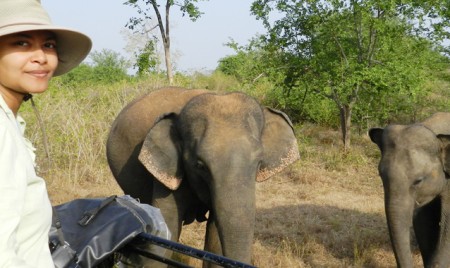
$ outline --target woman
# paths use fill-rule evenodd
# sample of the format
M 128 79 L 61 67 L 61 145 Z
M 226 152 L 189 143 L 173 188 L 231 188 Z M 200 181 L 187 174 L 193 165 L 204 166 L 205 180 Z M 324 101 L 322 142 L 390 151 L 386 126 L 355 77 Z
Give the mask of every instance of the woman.
M 25 124 L 18 114 L 19 109 L 22 103 L 33 94 L 45 92 L 52 76 L 64 74 L 79 64 L 88 54 L 92 46 L 91 41 L 86 35 L 72 30 L 52 25 L 48 15 L 38 0 L 0 0 L 0 267 L 54 267 L 48 245 L 48 233 L 51 223 L 52 210 L 44 180 L 36 175 L 34 163 L 34 149 L 30 142 L 23 137 L 24 128 Z

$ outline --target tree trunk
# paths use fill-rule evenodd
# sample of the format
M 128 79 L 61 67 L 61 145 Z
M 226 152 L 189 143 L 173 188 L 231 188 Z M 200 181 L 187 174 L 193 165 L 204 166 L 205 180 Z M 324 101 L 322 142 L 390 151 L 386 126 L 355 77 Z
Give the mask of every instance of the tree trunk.
M 342 139 L 345 151 L 350 148 L 350 140 L 351 114 L 352 112 L 351 105 L 345 104 L 343 104 L 339 106 L 340 114 L 341 127 L 342 135 Z
M 172 68 L 171 59 L 170 44 L 171 46 L 170 37 L 170 9 L 172 5 L 172 1 L 167 0 L 166 5 L 166 10 L 165 8 L 166 14 L 166 20 L 165 35 L 163 39 L 164 40 L 165 58 L 166 68 L 167 72 L 167 76 L 169 83 L 169 85 L 173 85 L 173 79 Z
M 165 61 L 167 77 L 170 85 L 174 84 L 173 83 L 173 79 L 171 59 L 170 46 L 170 9 L 172 5 L 172 1 L 167 0 L 165 8 L 165 13 L 166 17 L 165 24 L 165 28 L 164 26 L 161 15 L 158 8 L 158 5 L 155 0 L 152 0 L 151 3 L 153 7 L 158 20 L 158 26 L 160 30 L 162 42 L 163 42 L 165 57 Z
M 169 85 L 173 85 L 173 78 L 172 67 L 171 60 L 170 45 L 168 45 L 164 44 L 165 50 L 165 62 L 166 66 L 167 76 L 169 83 Z

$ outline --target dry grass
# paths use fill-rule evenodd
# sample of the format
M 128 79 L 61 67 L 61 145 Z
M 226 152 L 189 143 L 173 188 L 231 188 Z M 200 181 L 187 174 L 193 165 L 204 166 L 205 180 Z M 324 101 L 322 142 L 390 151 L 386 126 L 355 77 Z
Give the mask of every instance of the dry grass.
M 376 146 L 365 137 L 353 137 L 353 146 L 349 152 L 342 152 L 338 132 L 312 125 L 297 126 L 297 132 L 302 159 L 277 176 L 257 185 L 257 216 L 253 256 L 253 264 L 259 267 L 395 267 L 395 261 L 390 245 L 384 214 L 383 199 L 383 189 L 376 168 L 379 155 Z M 23 112 L 29 124 L 29 136 L 38 147 L 42 175 L 46 178 L 52 202 L 57 204 L 77 198 L 123 194 L 110 174 L 105 157 L 105 141 L 111 122 L 123 106 L 130 100 L 160 85 L 119 85 L 114 88 L 87 88 L 80 91 L 52 90 L 35 99 L 46 124 L 52 158 L 50 165 L 43 154 L 42 137 L 34 121 L 34 115 L 27 106 Z M 184 229 L 180 242 L 202 249 L 204 224 L 193 223 Z M 415 248 L 415 262 L 417 267 L 421 266 L 420 256 Z M 192 266 L 201 267 L 198 260 L 187 260 Z

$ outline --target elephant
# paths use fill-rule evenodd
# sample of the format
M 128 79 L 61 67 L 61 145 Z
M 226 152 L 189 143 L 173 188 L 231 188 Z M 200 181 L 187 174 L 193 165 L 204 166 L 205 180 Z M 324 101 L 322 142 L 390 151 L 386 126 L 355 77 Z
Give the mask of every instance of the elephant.
M 413 267 L 410 244 L 410 229 L 412 225 L 425 268 L 426 267 L 450 267 L 450 190 L 448 181 L 450 168 L 450 113 L 438 112 L 419 123 L 405 125 L 391 124 L 384 128 L 373 128 L 368 131 L 371 141 L 378 145 L 381 152 L 381 157 L 378 167 L 379 174 L 383 183 L 386 218 L 391 242 L 398 267 Z
M 255 194 L 256 182 L 263 181 L 282 170 L 300 158 L 297 142 L 292 124 L 287 115 L 280 111 L 264 107 L 253 98 L 241 92 L 217 93 L 206 90 L 191 90 L 174 87 L 169 87 L 156 90 L 128 104 L 118 115 L 112 125 L 107 141 L 107 159 L 114 177 L 124 193 L 160 209 L 172 235 L 172 240 L 178 241 L 183 225 L 198 221 L 207 221 L 204 250 L 246 263 L 250 263 L 255 221 Z

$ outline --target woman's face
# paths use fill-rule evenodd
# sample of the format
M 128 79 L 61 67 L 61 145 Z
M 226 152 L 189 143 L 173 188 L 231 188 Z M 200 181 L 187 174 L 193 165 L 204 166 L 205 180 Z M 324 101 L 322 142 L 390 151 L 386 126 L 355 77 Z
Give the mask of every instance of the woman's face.
M 58 64 L 58 59 L 56 47 L 56 37 L 52 32 L 46 31 L 31 31 L 25 32 L 17 33 L 0 37 L 0 92 L 4 95 L 22 100 L 24 94 L 29 93 L 39 93 L 43 92 L 48 88 L 48 84 Z

